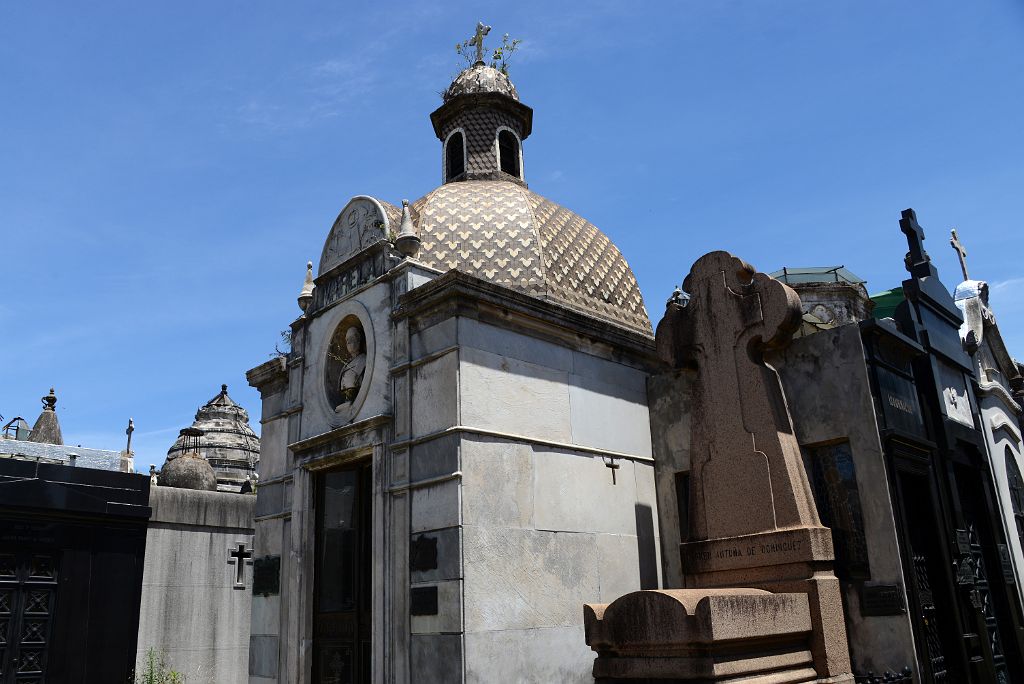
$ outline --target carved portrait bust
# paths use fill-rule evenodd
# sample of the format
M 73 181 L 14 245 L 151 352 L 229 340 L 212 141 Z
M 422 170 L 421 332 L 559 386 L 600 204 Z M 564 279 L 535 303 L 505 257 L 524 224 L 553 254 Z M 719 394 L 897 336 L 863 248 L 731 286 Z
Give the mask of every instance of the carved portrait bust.
M 350 315 L 341 321 L 332 336 L 327 355 L 325 384 L 329 401 L 337 412 L 346 412 L 352 407 L 363 383 L 367 365 L 366 338 L 362 325 L 357 317 Z

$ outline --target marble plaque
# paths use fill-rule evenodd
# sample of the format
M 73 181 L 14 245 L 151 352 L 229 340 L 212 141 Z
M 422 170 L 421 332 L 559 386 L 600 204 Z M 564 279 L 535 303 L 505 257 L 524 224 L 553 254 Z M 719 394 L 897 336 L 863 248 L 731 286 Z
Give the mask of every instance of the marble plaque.
M 960 371 L 940 363 L 938 367 L 939 371 L 939 379 L 942 389 L 942 396 L 944 411 L 947 417 L 969 427 L 974 428 L 974 420 L 964 374 Z

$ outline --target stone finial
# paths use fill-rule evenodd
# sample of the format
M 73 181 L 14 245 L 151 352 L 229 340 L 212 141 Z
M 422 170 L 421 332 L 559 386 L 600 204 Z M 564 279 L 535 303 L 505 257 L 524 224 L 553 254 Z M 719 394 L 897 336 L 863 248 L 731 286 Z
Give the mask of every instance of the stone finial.
M 43 405 L 43 410 L 48 411 L 54 411 L 57 400 L 55 395 L 55 391 L 53 387 L 51 387 L 48 394 L 42 397 L 41 401 Z
M 298 305 L 304 313 L 313 299 L 313 291 L 315 286 L 313 282 L 313 275 L 312 271 L 313 265 L 311 261 L 307 261 L 307 269 L 303 286 L 298 297 Z
M 29 437 L 29 441 L 40 443 L 45 443 L 57 445 L 63 445 L 62 433 L 55 409 L 57 400 L 53 386 L 51 387 L 49 393 L 41 398 L 43 408 L 33 427 Z
M 400 230 L 395 240 L 396 249 L 407 257 L 414 257 L 418 252 L 420 245 L 420 239 L 415 230 L 411 217 L 408 200 L 403 199 L 402 204 L 402 217 L 400 226 Z

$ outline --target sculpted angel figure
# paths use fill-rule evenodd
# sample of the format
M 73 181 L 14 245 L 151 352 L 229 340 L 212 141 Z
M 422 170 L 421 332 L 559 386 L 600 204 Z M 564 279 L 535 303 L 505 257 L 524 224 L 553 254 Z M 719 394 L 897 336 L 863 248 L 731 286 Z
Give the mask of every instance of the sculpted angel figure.
M 366 357 L 363 333 L 358 326 L 354 325 L 345 330 L 345 345 L 349 359 L 344 365 L 339 375 L 338 385 L 342 400 L 335 410 L 346 408 L 353 402 L 357 395 L 362 383 L 366 365 Z

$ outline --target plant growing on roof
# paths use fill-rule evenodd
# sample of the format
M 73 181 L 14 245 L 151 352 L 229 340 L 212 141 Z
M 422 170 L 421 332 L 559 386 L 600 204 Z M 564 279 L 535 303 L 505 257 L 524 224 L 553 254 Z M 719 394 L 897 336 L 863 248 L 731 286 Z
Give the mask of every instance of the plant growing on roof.
M 501 45 L 491 52 L 491 58 L 489 63 L 484 60 L 485 49 L 483 39 L 490 31 L 490 26 L 479 23 L 474 36 L 455 46 L 456 53 L 465 60 L 466 65 L 470 66 L 476 63 L 484 63 L 493 68 L 497 69 L 507 76 L 508 72 L 508 61 L 512 54 L 516 52 L 522 42 L 522 39 L 511 39 L 508 33 L 504 34 Z

